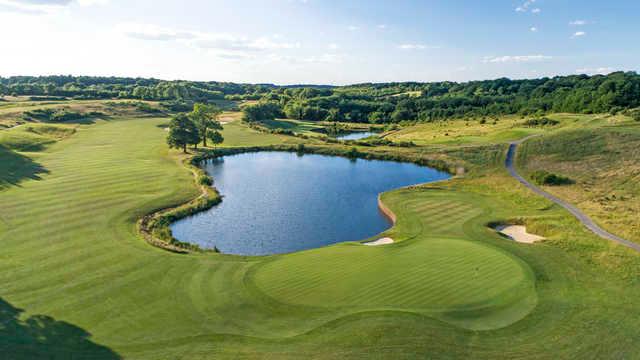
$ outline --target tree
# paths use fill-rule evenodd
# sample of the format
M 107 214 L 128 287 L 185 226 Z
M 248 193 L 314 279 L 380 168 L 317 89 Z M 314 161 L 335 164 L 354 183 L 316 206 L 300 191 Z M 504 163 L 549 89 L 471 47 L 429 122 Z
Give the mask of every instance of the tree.
M 243 120 L 247 122 L 257 122 L 264 121 L 273 120 L 277 117 L 282 115 L 282 109 L 278 104 L 270 102 L 264 102 L 251 105 L 244 106 L 242 109 L 243 115 Z
M 199 142 L 200 138 L 197 128 L 187 115 L 183 114 L 179 114 L 173 117 L 169 125 L 169 133 L 167 137 L 167 143 L 172 148 L 182 148 L 185 153 L 187 145 L 192 144 L 196 144 Z
M 194 123 L 197 128 L 204 146 L 208 146 L 206 142 L 210 129 L 217 130 L 222 130 L 222 125 L 217 120 L 217 118 L 222 111 L 216 106 L 199 103 L 195 103 L 191 113 L 189 113 L 189 117 Z
M 210 129 L 207 133 L 207 138 L 209 138 L 214 145 L 222 143 L 224 140 L 224 138 L 220 132 L 216 130 L 212 130 Z

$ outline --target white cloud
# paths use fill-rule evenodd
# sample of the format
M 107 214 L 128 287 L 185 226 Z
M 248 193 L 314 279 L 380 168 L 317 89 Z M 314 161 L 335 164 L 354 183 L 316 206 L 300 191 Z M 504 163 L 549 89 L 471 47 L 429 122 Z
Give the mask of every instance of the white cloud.
M 193 39 L 198 36 L 193 32 L 185 31 L 181 31 L 149 24 L 137 24 L 131 23 L 129 24 L 121 24 L 116 27 L 117 31 L 128 37 L 137 39 L 146 40 L 164 41 Z
M 79 5 L 84 6 L 103 5 L 105 5 L 109 3 L 109 0 L 77 0 Z
M 0 12 L 6 12 L 30 15 L 44 15 L 54 13 L 74 3 L 74 0 L 0 0 Z M 82 6 L 102 5 L 107 4 L 110 0 L 77 0 L 76 2 Z
M 73 1 L 69 0 L 8 0 L 2 2 L 8 2 L 17 4 L 32 5 L 37 5 L 41 6 L 50 5 L 67 5 L 71 3 Z
M 343 56 L 338 54 L 321 54 L 323 55 L 307 57 L 302 59 L 303 62 L 312 63 L 341 63 L 343 60 Z
M 518 12 L 525 12 L 529 11 L 529 8 L 537 1 L 535 0 L 527 0 L 521 5 L 517 7 L 516 7 L 515 11 Z M 538 10 L 534 13 L 540 12 L 540 9 L 537 8 L 532 10 Z
M 335 43 L 331 43 L 327 45 L 327 48 L 331 50 L 335 50 L 339 48 L 339 45 Z
M 485 57 L 483 61 L 485 63 L 517 63 L 532 62 L 536 62 L 545 61 L 553 59 L 553 56 L 539 55 L 519 55 L 517 56 L 509 56 L 489 57 Z
M 402 50 L 416 50 L 433 49 L 437 49 L 441 47 L 437 46 L 433 46 L 421 44 L 413 43 L 406 43 L 398 45 L 398 48 Z
M 293 49 L 301 47 L 300 43 L 279 42 L 271 40 L 269 37 L 261 37 L 254 40 L 237 42 L 234 46 L 242 48 L 258 50 L 264 50 L 287 49 Z
M 183 41 L 195 47 L 205 49 L 215 49 L 231 51 L 257 51 L 300 48 L 300 43 L 295 43 L 276 41 L 282 37 L 277 35 L 270 37 L 265 36 L 253 39 L 246 37 L 223 33 L 206 33 L 194 31 L 180 30 L 148 24 L 121 24 L 116 27 L 117 31 L 128 37 L 141 40 L 164 41 Z
M 586 35 L 586 32 L 582 31 L 578 31 L 574 33 L 571 37 L 571 38 L 575 38 L 582 37 Z
M 383 30 L 388 28 L 388 25 L 384 24 L 380 24 L 376 26 L 378 27 L 376 28 Z
M 530 30 L 532 32 L 537 32 L 538 30 L 538 28 L 536 27 L 531 27 Z
M 344 58 L 341 54 L 323 54 L 315 56 L 309 56 L 305 57 L 284 55 L 274 54 L 270 54 L 264 57 L 264 59 L 269 62 L 283 62 L 293 64 L 334 64 L 341 63 Z
M 70 3 L 70 1 L 42 1 L 44 2 L 33 1 L 0 0 L 0 12 L 5 12 L 32 15 L 42 15 L 51 13 L 62 8 Z
M 599 67 L 597 68 L 584 68 L 578 69 L 577 68 L 576 73 L 581 74 L 591 74 L 589 75 L 596 74 L 600 74 L 605 75 L 610 73 L 615 72 L 615 69 L 611 67 Z
M 582 26 L 587 24 L 587 21 L 583 20 L 576 20 L 569 22 L 569 25 L 574 26 Z
M 539 8 L 535 8 L 531 10 L 532 13 L 537 14 L 541 12 L 541 9 Z
M 360 29 L 359 27 L 354 25 L 351 25 L 346 28 L 350 31 L 356 31 Z

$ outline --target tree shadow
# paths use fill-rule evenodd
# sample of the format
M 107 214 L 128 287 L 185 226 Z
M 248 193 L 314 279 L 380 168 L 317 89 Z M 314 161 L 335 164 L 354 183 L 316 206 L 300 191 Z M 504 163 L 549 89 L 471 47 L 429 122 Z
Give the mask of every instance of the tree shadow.
M 13 151 L 1 145 L 0 146 L 0 189 L 11 186 L 18 186 L 20 182 L 26 179 L 41 180 L 40 174 L 44 174 L 49 172 L 48 170 L 28 157 Z
M 82 359 L 88 358 L 95 359 L 121 359 L 119 355 L 107 347 L 94 343 L 88 339 L 90 335 L 87 331 L 66 322 L 58 321 L 51 317 L 43 315 L 35 315 L 23 320 L 19 319 L 23 310 L 14 307 L 0 297 L 0 353 L 2 358 L 13 359 Z

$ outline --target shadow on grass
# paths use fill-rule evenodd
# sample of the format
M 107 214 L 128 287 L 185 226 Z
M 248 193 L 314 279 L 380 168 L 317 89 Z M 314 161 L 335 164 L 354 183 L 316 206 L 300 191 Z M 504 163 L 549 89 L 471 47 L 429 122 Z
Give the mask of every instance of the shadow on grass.
M 0 297 L 0 351 L 1 357 L 9 359 L 83 359 L 87 358 L 96 359 L 121 359 L 119 355 L 107 347 L 97 344 L 89 340 L 89 333 L 78 327 L 63 321 L 58 321 L 51 317 L 42 315 L 35 315 L 25 319 L 20 319 L 20 314 L 24 311 L 14 307 Z
M 48 170 L 28 157 L 8 149 L 1 145 L 0 146 L 0 189 L 11 186 L 18 186 L 21 181 L 28 179 L 39 180 L 41 179 L 40 174 L 44 174 L 49 172 Z
M 76 119 L 67 120 L 56 122 L 45 122 L 51 124 L 68 124 L 87 125 L 91 125 L 95 124 L 97 120 L 109 121 L 113 118 L 107 114 L 101 113 L 92 113 L 85 117 L 80 118 Z

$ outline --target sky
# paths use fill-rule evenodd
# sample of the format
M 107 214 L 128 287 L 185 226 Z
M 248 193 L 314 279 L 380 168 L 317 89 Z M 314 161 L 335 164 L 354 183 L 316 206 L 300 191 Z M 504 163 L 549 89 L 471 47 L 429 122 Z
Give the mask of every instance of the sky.
M 80 75 L 148 77 L 170 80 L 228 81 L 250 83 L 299 84 L 348 84 L 369 82 L 416 81 L 464 81 L 500 78 L 527 78 L 584 73 L 591 74 L 638 70 L 640 66 L 639 24 L 640 0 L 405 0 L 385 1 L 363 0 L 84 0 L 0 0 L 0 76 L 23 75 Z

